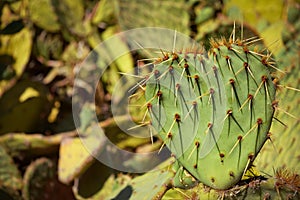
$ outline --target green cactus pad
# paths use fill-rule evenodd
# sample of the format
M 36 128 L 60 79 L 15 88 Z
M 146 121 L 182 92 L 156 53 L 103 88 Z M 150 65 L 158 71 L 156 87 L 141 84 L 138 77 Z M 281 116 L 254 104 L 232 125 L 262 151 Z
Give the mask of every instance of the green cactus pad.
M 45 193 L 46 189 L 48 191 L 51 184 L 51 179 L 52 181 L 52 186 L 54 185 L 53 180 L 55 176 L 55 172 L 56 168 L 54 164 L 52 161 L 46 158 L 40 158 L 29 165 L 24 175 L 24 185 L 22 193 L 24 199 L 26 200 L 43 199 L 47 198 L 49 194 Z
M 0 136 L 0 145 L 5 148 L 6 151 L 10 156 L 20 158 L 30 158 L 42 155 L 47 155 L 55 153 L 53 152 L 58 152 L 59 146 L 62 140 L 67 137 L 73 137 L 77 134 L 74 130 L 70 132 L 66 132 L 50 136 L 46 136 L 39 134 L 33 134 L 15 133 L 11 133 Z
M 208 56 L 201 50 L 190 50 L 167 53 L 163 53 L 164 57 L 156 62 L 151 73 L 146 76 L 146 89 L 145 94 L 147 111 L 151 118 L 151 123 L 158 132 L 164 143 L 171 151 L 182 166 L 198 180 L 211 187 L 218 189 L 226 189 L 231 187 L 239 181 L 258 153 L 268 137 L 268 133 L 271 123 L 274 109 L 272 104 L 275 98 L 275 88 L 270 75 L 270 64 L 267 57 L 253 50 L 245 42 L 220 40 L 211 42 L 213 47 Z
M 13 161 L 13 160 L 7 153 L 5 149 L 1 145 L 0 148 L 0 161 L 1 159 L 0 166 L 0 188 L 7 188 L 4 190 L 18 190 L 22 188 L 22 181 L 20 172 L 17 167 Z

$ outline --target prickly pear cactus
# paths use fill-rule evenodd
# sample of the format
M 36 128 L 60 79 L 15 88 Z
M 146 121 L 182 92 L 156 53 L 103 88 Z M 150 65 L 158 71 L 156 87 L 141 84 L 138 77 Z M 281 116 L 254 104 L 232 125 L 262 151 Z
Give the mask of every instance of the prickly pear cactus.
M 274 110 L 273 105 L 275 94 L 275 88 L 270 75 L 270 68 L 274 67 L 268 62 L 269 57 L 254 50 L 247 44 L 251 41 L 240 41 L 232 39 L 229 41 L 223 40 L 210 42 L 213 47 L 207 56 L 203 50 L 195 49 L 167 53 L 163 52 L 163 58 L 159 59 L 154 63 L 152 72 L 145 77 L 146 86 L 145 95 L 147 103 L 145 105 L 150 116 L 152 125 L 157 131 L 164 143 L 171 151 L 179 162 L 179 168 L 187 170 L 197 180 L 213 188 L 220 189 L 226 189 L 231 187 L 239 181 L 258 153 L 268 137 L 268 131 L 270 127 Z M 182 169 L 177 186 L 186 187 L 191 183 L 190 176 L 186 178 Z
M 49 198 L 47 192 L 46 194 L 45 190 L 51 190 L 53 186 L 54 185 L 53 180 L 55 176 L 55 167 L 54 163 L 50 160 L 46 158 L 41 158 L 31 163 L 27 169 L 24 175 L 24 186 L 22 192 L 23 197 L 25 200 L 44 199 Z
M 17 167 L 13 160 L 8 153 L 7 153 L 5 148 L 1 146 L 0 147 L 0 161 L 1 159 L 0 166 L 0 189 L 3 190 L 3 189 L 6 191 L 14 191 L 18 190 L 22 188 L 22 181 L 20 172 Z M 2 193 L 1 191 L 0 194 Z M 7 192 L 10 193 L 12 192 Z

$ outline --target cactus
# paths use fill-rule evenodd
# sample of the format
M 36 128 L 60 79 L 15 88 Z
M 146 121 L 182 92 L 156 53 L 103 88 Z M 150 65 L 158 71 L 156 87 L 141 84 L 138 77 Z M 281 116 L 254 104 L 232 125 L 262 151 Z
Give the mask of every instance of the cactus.
M 19 82 L 2 96 L 0 100 L 0 108 L 1 112 L 0 121 L 0 135 L 10 132 L 33 132 L 44 128 L 44 126 L 47 120 L 46 118 L 50 112 L 51 104 L 51 100 L 49 92 L 47 88 L 42 84 L 38 82 L 33 82 L 24 80 Z M 22 112 L 26 113 L 26 118 L 19 113 L 24 113 Z
M 24 186 L 22 190 L 22 194 L 24 199 L 27 200 L 42 199 L 46 199 L 47 198 L 49 194 L 45 193 L 45 191 L 49 190 L 52 184 L 52 188 L 54 186 L 53 181 L 51 185 L 51 180 L 53 180 L 55 176 L 55 167 L 54 163 L 50 160 L 46 158 L 41 158 L 33 162 L 28 166 L 24 175 Z
M 58 152 L 59 146 L 63 139 L 63 138 L 67 137 L 71 137 L 76 135 L 76 131 L 70 131 L 72 132 L 67 132 L 50 136 L 45 136 L 41 134 L 30 134 L 32 135 L 21 133 L 14 133 L 6 134 L 2 136 L 0 136 L 0 143 L 1 147 L 3 147 L 10 156 L 18 158 L 30 158 L 41 155 L 47 155 L 55 153 L 53 152 Z
M 0 55 L 1 63 L 0 78 L 1 76 L 0 83 L 0 97 L 10 88 L 15 84 L 16 80 L 20 78 L 24 71 L 27 63 L 30 57 L 30 53 L 32 48 L 32 34 L 29 28 L 26 27 L 13 34 L 8 34 L 2 33 L 0 39 Z M 2 24 L 1 27 L 9 27 L 10 25 L 15 26 L 13 19 L 17 18 L 12 14 L 7 5 L 4 5 L 3 9 L 1 9 L 1 22 Z M 4 18 L 5 23 L 3 23 Z M 5 28 L 2 30 L 0 30 L 2 32 Z
M 241 181 L 240 184 L 228 190 L 220 191 L 211 189 L 202 184 L 200 184 L 193 188 L 189 190 L 185 190 L 173 188 L 166 192 L 162 199 L 219 199 L 230 200 L 234 199 L 255 200 L 262 200 L 260 199 L 268 200 L 295 199 L 299 199 L 299 190 L 289 184 L 293 182 L 299 184 L 299 177 L 295 174 L 286 174 L 286 171 L 277 171 L 277 175 L 273 178 L 266 179 L 260 176 L 246 181 Z
M 17 167 L 10 156 L 9 156 L 5 150 L 1 145 L 0 148 L 0 161 L 1 159 L 0 166 L 0 170 L 1 168 L 0 175 L 0 188 L 6 188 L 9 190 L 18 190 L 22 188 L 22 182 L 21 175 Z
M 198 184 L 188 190 L 175 187 L 174 182 L 175 173 L 172 168 L 177 164 L 174 158 L 171 158 L 161 164 L 151 171 L 141 176 L 134 177 L 131 179 L 126 175 L 119 175 L 116 177 L 109 177 L 101 190 L 90 198 L 91 199 L 141 199 L 145 200 L 156 199 L 217 199 L 231 200 L 234 199 L 258 200 L 263 199 L 273 199 L 277 200 L 286 199 L 297 199 L 300 197 L 299 190 L 299 177 L 296 173 L 291 173 L 284 168 L 277 170 L 275 176 L 267 179 L 262 176 L 251 177 L 250 179 L 240 181 L 235 187 L 227 190 L 214 190 L 201 183 Z M 252 167 L 250 173 L 254 173 Z
M 176 30 L 182 33 L 189 34 L 188 25 L 189 27 L 189 4 L 193 4 L 191 2 L 187 2 L 182 0 L 178 0 L 174 2 L 168 1 L 144 1 L 134 0 L 130 1 L 126 0 L 118 0 L 116 4 L 112 5 L 111 1 L 108 3 L 110 8 L 114 6 L 118 8 L 115 10 L 119 13 L 115 13 L 117 14 L 120 27 L 124 30 L 143 27 L 162 27 Z M 145 5 L 147 5 L 147 9 L 143 9 Z M 179 12 L 181 17 L 177 17 Z M 160 17 L 162 16 L 169 16 L 167 17 Z
M 235 185 L 241 178 L 253 161 L 268 137 L 268 133 L 272 120 L 274 109 L 272 104 L 275 98 L 275 88 L 270 75 L 270 68 L 274 67 L 268 62 L 269 56 L 252 50 L 246 41 L 233 40 L 228 41 L 224 40 L 210 42 L 213 47 L 208 57 L 200 50 L 185 50 L 168 53 L 164 52 L 163 57 L 156 62 L 152 71 L 146 78 L 146 87 L 145 96 L 147 102 L 144 106 L 151 117 L 151 123 L 158 132 L 164 143 L 171 151 L 179 162 L 179 168 L 187 170 L 197 180 L 213 188 L 220 189 L 227 189 Z M 177 187 L 188 187 L 184 177 L 178 176 L 179 180 Z
M 20 196 L 19 192 L 8 187 L 0 186 L 0 197 L 1 199 L 10 200 L 22 200 L 22 198 Z
M 33 1 L 35 0 L 28 2 L 28 7 L 30 20 L 31 20 L 38 26 L 44 29 L 45 30 L 52 32 L 56 32 L 59 31 L 60 27 L 60 25 L 58 22 L 58 17 L 55 12 L 54 7 L 51 2 L 51 0 Z M 46 15 L 45 17 L 45 13 L 49 13 Z
M 276 57 L 279 68 L 286 73 L 277 73 L 276 76 L 278 91 L 276 97 L 278 104 L 276 104 L 277 109 L 274 116 L 274 122 L 270 130 L 272 140 L 265 145 L 258 158 L 256 164 L 259 170 L 267 174 L 274 174 L 274 170 L 280 169 L 283 167 L 292 172 L 297 172 L 299 175 L 300 169 L 298 148 L 300 144 L 300 137 L 299 133 L 300 129 L 299 123 L 300 119 L 299 114 L 300 110 L 298 105 L 300 101 L 299 90 L 299 69 L 300 57 L 299 44 L 297 47 L 297 42 L 299 43 L 300 39 L 300 24 L 298 19 L 300 15 L 299 12 L 299 2 L 289 5 L 285 30 L 291 30 L 282 32 L 282 38 L 284 42 L 284 46 Z

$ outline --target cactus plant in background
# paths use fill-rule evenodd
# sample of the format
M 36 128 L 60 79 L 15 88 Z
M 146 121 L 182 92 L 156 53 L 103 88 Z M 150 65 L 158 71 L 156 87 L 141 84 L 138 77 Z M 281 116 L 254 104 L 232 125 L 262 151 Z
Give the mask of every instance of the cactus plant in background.
M 278 90 L 276 98 L 278 102 L 276 105 L 276 109 L 274 121 L 270 131 L 271 131 L 272 141 L 268 142 L 266 146 L 262 150 L 261 154 L 256 163 L 259 170 L 267 174 L 274 174 L 274 170 L 284 168 L 288 170 L 292 173 L 296 172 L 299 173 L 300 169 L 300 163 L 299 161 L 300 157 L 298 148 L 300 144 L 299 125 L 299 114 L 300 110 L 298 105 L 300 100 L 299 85 L 299 73 L 300 53 L 299 48 L 300 34 L 299 8 L 299 4 L 295 3 L 290 5 L 288 9 L 285 29 L 290 31 L 282 31 L 282 39 L 285 46 L 275 56 L 279 64 L 278 65 L 285 74 L 278 72 L 276 75 L 276 83 Z
M 1 190 L 8 191 L 13 190 L 11 191 L 15 191 L 21 189 L 23 184 L 22 185 L 22 180 L 21 175 L 16 165 L 11 157 L 7 153 L 4 148 L 0 146 L 0 157 L 1 161 L 0 166 L 1 169 L 0 174 L 0 186 Z M 14 194 L 14 193 L 15 192 L 11 193 Z M 12 192 L 7 192 L 10 193 Z
M 53 180 L 55 176 L 55 167 L 54 163 L 50 160 L 45 158 L 40 158 L 35 161 L 28 166 L 25 173 L 23 183 L 24 181 L 24 185 L 22 193 L 23 197 L 26 200 L 43 199 L 48 199 L 49 194 L 45 193 L 45 190 L 53 190 L 54 185 Z

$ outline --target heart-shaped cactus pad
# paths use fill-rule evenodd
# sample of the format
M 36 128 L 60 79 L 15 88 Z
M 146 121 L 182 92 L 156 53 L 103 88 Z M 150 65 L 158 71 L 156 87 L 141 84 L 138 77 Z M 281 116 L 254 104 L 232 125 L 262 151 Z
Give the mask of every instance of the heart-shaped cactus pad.
M 226 189 L 232 187 L 238 182 L 249 167 L 268 138 L 268 132 L 271 124 L 274 111 L 275 89 L 271 75 L 272 64 L 269 60 L 271 55 L 263 55 L 241 41 L 227 41 L 223 39 L 218 41 L 211 41 L 212 47 L 207 55 L 203 50 L 195 49 L 167 52 L 162 52 L 163 56 L 154 62 L 150 73 L 145 76 L 146 89 L 145 94 L 147 111 L 150 116 L 151 124 L 156 130 L 163 141 L 181 165 L 186 170 L 197 180 L 211 187 L 218 189 Z

